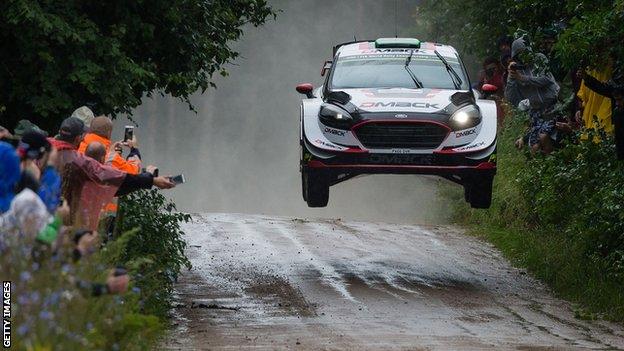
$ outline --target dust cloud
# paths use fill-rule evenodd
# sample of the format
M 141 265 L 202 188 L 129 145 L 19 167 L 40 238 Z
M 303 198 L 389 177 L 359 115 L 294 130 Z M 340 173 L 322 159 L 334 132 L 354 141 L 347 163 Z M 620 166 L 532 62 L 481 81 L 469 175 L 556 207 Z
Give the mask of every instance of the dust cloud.
M 242 55 L 229 69 L 230 77 L 216 79 L 217 88 L 192 98 L 198 113 L 191 112 L 184 103 L 170 97 L 146 99 L 134 114 L 145 162 L 158 165 L 162 174 L 185 174 L 187 183 L 168 193 L 177 203 L 181 210 L 195 212 L 231 212 L 313 217 L 327 217 L 374 221 L 417 223 L 438 223 L 445 220 L 444 204 L 436 197 L 437 179 L 414 176 L 369 176 L 355 179 L 330 188 L 330 205 L 324 209 L 309 209 L 301 197 L 300 173 L 298 169 L 299 151 L 299 107 L 301 97 L 295 92 L 294 85 L 303 82 L 321 83 L 320 70 L 323 62 L 331 57 L 331 48 L 335 44 L 352 40 L 395 36 L 395 0 L 351 0 L 271 1 L 274 7 L 282 10 L 277 19 L 259 28 L 247 27 L 244 38 L 234 46 Z M 399 0 L 398 5 L 398 35 L 411 35 L 412 15 L 416 1 Z M 117 121 L 117 136 L 121 135 L 125 119 Z

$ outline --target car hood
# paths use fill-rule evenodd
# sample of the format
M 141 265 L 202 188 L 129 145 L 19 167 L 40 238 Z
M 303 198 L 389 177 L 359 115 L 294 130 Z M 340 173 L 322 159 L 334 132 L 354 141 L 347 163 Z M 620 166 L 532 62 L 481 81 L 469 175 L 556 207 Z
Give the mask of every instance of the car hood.
M 457 90 L 437 89 L 378 88 L 369 88 L 365 89 L 341 89 L 352 97 L 350 102 L 363 112 L 399 112 L 422 113 L 430 113 L 441 112 L 445 107 L 451 103 L 450 97 L 457 92 Z

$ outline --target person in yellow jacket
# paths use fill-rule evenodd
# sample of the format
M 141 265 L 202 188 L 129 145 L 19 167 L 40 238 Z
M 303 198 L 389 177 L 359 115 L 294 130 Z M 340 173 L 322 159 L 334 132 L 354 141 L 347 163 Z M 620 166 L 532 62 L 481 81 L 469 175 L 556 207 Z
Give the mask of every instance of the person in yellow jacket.
M 611 99 L 597 93 L 585 85 L 585 81 L 583 81 L 577 94 L 582 102 L 582 119 L 586 128 L 593 128 L 600 127 L 609 133 L 613 133 L 614 129 L 611 118 L 612 108 L 611 103 Z M 603 83 L 609 80 L 612 74 L 612 69 L 610 66 L 600 71 L 596 70 L 587 71 L 587 74 L 593 77 L 597 80 Z M 594 121 L 594 116 L 597 118 L 597 122 Z

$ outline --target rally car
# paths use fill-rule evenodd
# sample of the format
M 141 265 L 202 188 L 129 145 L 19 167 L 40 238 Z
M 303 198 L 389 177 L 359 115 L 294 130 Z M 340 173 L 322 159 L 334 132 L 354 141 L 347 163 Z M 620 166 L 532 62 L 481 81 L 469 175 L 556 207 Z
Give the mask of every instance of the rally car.
M 466 200 L 474 208 L 487 208 L 491 205 L 493 179 L 496 172 L 495 154 L 496 150 L 497 109 L 495 102 L 484 98 L 472 90 L 466 70 L 456 50 L 450 46 L 421 41 L 411 38 L 383 38 L 372 41 L 353 42 L 339 45 L 334 48 L 332 61 L 325 62 L 321 74 L 325 79 L 324 84 L 316 89 L 309 83 L 297 85 L 297 91 L 307 97 L 302 100 L 300 112 L 301 173 L 303 197 L 309 207 L 325 207 L 328 203 L 329 187 L 357 176 L 369 174 L 416 174 L 440 176 L 463 186 Z

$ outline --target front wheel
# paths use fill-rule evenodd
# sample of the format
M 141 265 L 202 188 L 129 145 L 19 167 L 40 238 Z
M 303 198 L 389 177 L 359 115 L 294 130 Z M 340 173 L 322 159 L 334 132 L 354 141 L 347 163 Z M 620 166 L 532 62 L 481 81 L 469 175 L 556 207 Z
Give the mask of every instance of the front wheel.
M 329 179 L 323 172 L 311 169 L 302 170 L 302 184 L 303 196 L 309 207 L 315 208 L 327 206 L 329 198 Z
M 482 209 L 486 209 L 491 206 L 492 198 L 492 194 L 493 176 L 483 176 L 472 178 L 469 182 L 469 184 L 465 185 L 465 189 L 468 189 L 467 199 L 466 200 L 470 202 L 472 208 Z

